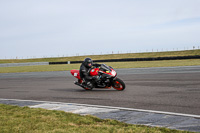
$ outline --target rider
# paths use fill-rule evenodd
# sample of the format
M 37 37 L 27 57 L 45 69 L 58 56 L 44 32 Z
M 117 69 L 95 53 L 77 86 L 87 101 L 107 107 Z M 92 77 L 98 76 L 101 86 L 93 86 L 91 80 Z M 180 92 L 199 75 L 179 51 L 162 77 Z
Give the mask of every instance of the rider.
M 91 58 L 85 58 L 83 62 L 80 67 L 80 76 L 84 83 L 83 83 L 87 88 L 92 89 L 93 87 L 93 82 L 94 80 L 98 80 L 99 77 L 97 76 L 91 76 L 89 75 L 90 71 L 93 66 L 98 67 L 102 65 L 100 64 L 93 64 L 93 62 Z

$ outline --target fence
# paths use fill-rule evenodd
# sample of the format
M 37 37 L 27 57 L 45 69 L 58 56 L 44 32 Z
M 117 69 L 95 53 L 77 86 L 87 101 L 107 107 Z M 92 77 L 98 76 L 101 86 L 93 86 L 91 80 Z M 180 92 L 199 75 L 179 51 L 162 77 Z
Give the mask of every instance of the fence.
M 176 48 L 166 49 L 168 48 L 155 49 L 155 48 L 143 50 L 136 50 L 132 51 L 134 50 L 130 51 L 132 50 L 126 51 L 112 51 L 102 52 L 100 51 L 99 53 L 95 53 L 95 54 L 94 53 L 82 54 L 78 53 L 70 54 L 66 54 L 54 55 L 48 56 L 44 55 L 39 57 L 35 56 L 31 56 L 21 57 L 20 56 L 10 57 L 11 58 L 4 56 L 6 57 L 1 58 L 4 59 L 2 58 L 7 59 L 27 59 L 42 58 L 49 58 L 64 57 L 80 56 L 92 55 L 96 55 L 112 54 L 119 54 L 134 53 L 138 53 L 153 52 L 159 52 L 174 51 L 192 50 L 195 50 L 200 49 L 200 46 L 192 46 L 192 47 Z

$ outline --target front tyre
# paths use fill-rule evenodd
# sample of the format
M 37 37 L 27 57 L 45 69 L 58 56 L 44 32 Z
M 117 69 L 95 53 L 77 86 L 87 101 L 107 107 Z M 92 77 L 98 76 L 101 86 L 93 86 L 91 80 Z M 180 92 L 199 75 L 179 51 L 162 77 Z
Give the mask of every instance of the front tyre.
M 121 79 L 117 78 L 118 79 L 113 80 L 112 87 L 117 90 L 120 91 L 121 91 L 125 89 L 125 84 Z

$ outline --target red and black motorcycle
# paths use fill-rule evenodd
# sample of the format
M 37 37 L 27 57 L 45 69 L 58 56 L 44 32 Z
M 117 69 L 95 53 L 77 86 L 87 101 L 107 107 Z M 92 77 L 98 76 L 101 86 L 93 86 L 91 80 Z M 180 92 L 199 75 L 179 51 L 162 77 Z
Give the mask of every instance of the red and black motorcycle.
M 110 89 L 112 87 L 117 90 L 121 91 L 125 89 L 125 84 L 121 79 L 117 78 L 117 74 L 115 70 L 111 67 L 104 64 L 103 63 L 100 67 L 96 68 L 91 68 L 89 71 L 90 76 L 97 76 L 99 77 L 98 80 L 94 80 L 93 85 L 94 88 L 105 88 Z M 70 71 L 73 76 L 79 80 L 74 82 L 76 83 L 75 84 L 85 89 L 86 90 L 92 90 L 88 88 L 84 85 L 84 81 L 80 78 L 79 70 L 72 70 Z

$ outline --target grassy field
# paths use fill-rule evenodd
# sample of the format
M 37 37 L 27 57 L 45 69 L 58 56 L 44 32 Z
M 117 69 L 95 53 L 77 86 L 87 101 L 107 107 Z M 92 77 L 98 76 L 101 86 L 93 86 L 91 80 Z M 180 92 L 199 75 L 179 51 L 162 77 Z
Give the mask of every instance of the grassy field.
M 109 62 L 111 63 L 106 62 L 107 65 L 112 66 L 112 67 L 117 69 L 118 68 L 136 68 L 153 67 L 162 67 L 179 66 L 189 66 L 200 65 L 200 59 L 190 59 L 186 60 L 172 60 L 154 61 L 148 61 L 130 62 Z M 9 67 L 0 67 L 0 73 L 8 73 L 25 72 L 35 72 L 52 71 L 65 71 L 75 69 L 79 69 L 80 65 L 81 64 L 67 64 L 63 65 L 50 65 L 32 66 L 27 66 Z
M 112 66 L 114 67 L 112 68 L 134 68 L 155 67 L 159 67 L 180 66 L 187 66 L 200 65 L 200 59 L 188 59 L 186 60 L 173 60 L 153 61 L 148 61 L 128 62 L 106 62 L 105 64 Z M 158 57 L 162 57 L 179 56 L 200 55 L 200 50 L 189 50 L 185 51 L 181 51 L 165 52 L 161 52 L 141 53 L 121 54 L 101 55 L 94 55 L 88 56 L 94 60 L 103 59 L 109 59 L 130 58 L 139 58 Z M 62 71 L 74 69 L 79 69 L 80 64 L 66 64 L 64 65 L 52 65 L 32 66 L 28 66 L 8 67 L 0 67 L 0 73 L 6 73 L 25 72 L 32 72 L 53 71 Z M 47 58 L 31 59 L 26 59 L 6 60 L 0 60 L 0 63 L 13 63 L 34 62 L 47 62 L 68 61 L 78 61 L 85 60 L 83 59 L 87 56 L 76 56 L 74 57 L 51 58 Z
M 188 132 L 184 131 L 173 130 L 165 128 L 151 127 L 135 125 L 128 124 L 120 122 L 115 120 L 111 120 L 109 119 L 103 120 L 93 116 L 83 116 L 75 114 L 63 112 L 64 111 L 53 111 L 42 109 L 35 109 L 26 107 L 22 107 L 7 105 L 0 104 L 0 133 L 13 133 L 18 132 L 27 133 L 25 132 L 34 133 L 186 133 Z
M 185 56 L 200 55 L 200 50 L 187 50 L 185 51 L 178 51 L 162 52 L 158 52 L 140 53 L 136 53 L 122 54 L 118 54 L 100 55 L 89 55 L 89 57 L 93 59 L 93 60 L 106 59 L 114 59 L 131 58 L 140 58 L 157 57 L 163 57 L 180 56 Z M 28 59 L 0 59 L 0 63 L 16 63 L 33 62 L 56 62 L 73 61 L 80 61 L 84 60 L 87 56 L 75 56 L 71 57 L 66 57 L 50 58 L 46 58 Z

